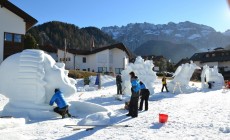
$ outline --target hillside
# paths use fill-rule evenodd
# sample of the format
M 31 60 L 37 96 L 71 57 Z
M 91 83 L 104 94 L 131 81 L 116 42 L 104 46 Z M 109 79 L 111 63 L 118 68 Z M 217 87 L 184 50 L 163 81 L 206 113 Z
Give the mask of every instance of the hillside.
M 115 43 L 117 42 L 113 39 L 107 34 L 103 32 L 99 29 L 95 27 L 90 27 L 80 28 L 75 25 L 56 21 L 52 21 L 34 27 L 30 29 L 27 33 L 28 33 L 34 36 L 37 42 L 37 44 L 41 45 L 45 45 L 50 44 L 55 47 L 60 48 L 64 48 L 65 45 L 64 40 L 66 37 L 67 44 L 67 48 L 85 49 L 89 49 L 93 45 L 93 41 L 95 47 L 101 47 Z
M 167 41 L 151 40 L 144 43 L 134 51 L 135 54 L 140 55 L 162 55 L 168 59 L 170 59 L 174 62 L 178 62 L 181 58 L 186 58 L 186 57 L 190 58 L 194 53 L 198 51 L 195 47 L 189 44 L 175 44 Z

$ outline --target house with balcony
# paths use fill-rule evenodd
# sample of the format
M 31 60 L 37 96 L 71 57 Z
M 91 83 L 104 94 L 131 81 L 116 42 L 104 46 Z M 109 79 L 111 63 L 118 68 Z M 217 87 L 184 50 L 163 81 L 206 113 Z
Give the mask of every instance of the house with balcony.
M 25 35 L 26 31 L 30 29 L 31 27 L 37 23 L 37 20 L 16 6 L 10 2 L 6 0 L 2 1 L 0 1 L 0 48 L 0 63 L 6 58 L 11 55 L 15 53 L 20 52 L 23 50 L 23 35 Z
M 130 55 L 131 55 L 127 48 L 121 43 L 117 43 L 119 44 L 115 44 L 108 46 L 107 46 L 100 48 L 95 48 L 91 50 L 85 50 L 67 49 L 66 51 L 62 49 L 58 49 L 58 62 L 64 62 L 66 67 L 66 69 L 74 69 L 86 71 L 101 72 L 112 72 L 116 74 L 120 73 L 123 69 L 124 70 L 129 62 Z

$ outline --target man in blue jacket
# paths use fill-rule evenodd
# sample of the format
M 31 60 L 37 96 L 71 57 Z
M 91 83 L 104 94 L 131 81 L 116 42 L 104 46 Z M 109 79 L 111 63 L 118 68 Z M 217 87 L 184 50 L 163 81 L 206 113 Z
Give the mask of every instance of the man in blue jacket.
M 131 78 L 131 97 L 129 105 L 129 113 L 125 116 L 131 116 L 133 118 L 138 117 L 138 103 L 140 91 L 140 86 L 139 81 L 137 75 L 136 77 L 134 72 L 130 72 L 129 74 Z
M 54 112 L 55 112 L 61 115 L 63 119 L 67 113 L 68 117 L 71 117 L 71 114 L 69 112 L 69 106 L 67 102 L 65 100 L 63 94 L 59 89 L 55 89 L 55 93 L 52 97 L 49 104 L 50 105 L 52 106 L 54 103 L 54 101 L 57 105 L 58 106 L 54 108 Z

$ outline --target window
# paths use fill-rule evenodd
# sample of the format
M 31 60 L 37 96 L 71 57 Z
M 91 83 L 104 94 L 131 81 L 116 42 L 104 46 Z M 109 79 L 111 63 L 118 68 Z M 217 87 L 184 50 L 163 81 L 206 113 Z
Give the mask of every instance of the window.
M 83 57 L 83 63 L 86 63 L 86 57 Z
M 66 58 L 60 58 L 60 61 L 65 61 L 63 60 L 67 61 L 71 61 L 70 57 Z
M 98 67 L 98 72 L 102 73 L 103 72 L 107 72 L 107 67 Z
M 115 68 L 115 74 L 120 74 L 123 69 L 124 68 Z
M 9 33 L 5 33 L 5 39 L 3 40 L 11 42 L 13 41 L 13 34 Z
M 14 42 L 21 43 L 21 38 L 23 37 L 19 34 L 15 34 L 14 37 Z
M 215 54 L 213 52 L 212 57 L 215 57 Z
M 206 57 L 209 57 L 209 54 L 206 54 Z

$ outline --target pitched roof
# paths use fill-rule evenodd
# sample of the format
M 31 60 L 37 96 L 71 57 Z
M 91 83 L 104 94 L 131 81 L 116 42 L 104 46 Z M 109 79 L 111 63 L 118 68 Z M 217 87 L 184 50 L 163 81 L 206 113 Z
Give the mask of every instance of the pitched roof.
M 7 0 L 0 0 L 0 3 L 1 7 L 4 7 L 20 17 L 23 18 L 26 23 L 26 31 L 30 29 L 32 26 L 38 22 L 37 20 L 22 10 Z
M 39 45 L 39 49 L 40 49 L 49 53 L 57 53 L 57 48 L 56 48 L 49 44 L 50 45 L 40 46 Z
M 126 52 L 129 57 L 131 57 L 131 54 L 129 50 L 125 47 L 123 43 L 119 43 L 115 44 L 99 48 L 96 48 L 91 51 L 89 50 L 81 50 L 71 49 L 67 49 L 67 52 L 74 54 L 83 55 L 87 55 L 94 54 L 98 52 L 100 52 L 104 50 L 117 48 L 122 50 Z
M 195 61 L 200 61 L 201 63 L 210 62 L 217 62 L 230 61 L 230 50 L 217 50 L 219 51 L 204 52 L 200 53 L 196 53 L 189 59 Z
M 190 59 L 188 58 L 184 58 L 182 59 L 174 66 L 177 67 L 183 64 L 191 62 L 190 61 Z

